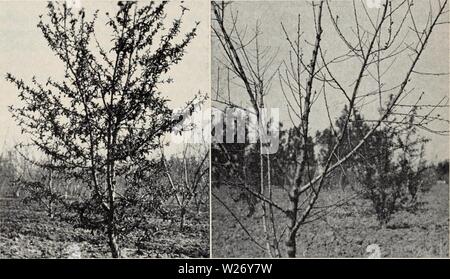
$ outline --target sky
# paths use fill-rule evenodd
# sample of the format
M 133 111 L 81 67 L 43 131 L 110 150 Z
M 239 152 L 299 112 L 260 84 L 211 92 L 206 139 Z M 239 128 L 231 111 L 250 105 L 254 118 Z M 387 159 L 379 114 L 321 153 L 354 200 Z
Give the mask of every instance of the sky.
M 17 102 L 17 89 L 5 80 L 4 76 L 8 72 L 29 81 L 34 74 L 41 82 L 51 76 L 56 77 L 61 75 L 62 69 L 60 62 L 52 55 L 40 31 L 36 26 L 38 22 L 38 15 L 45 13 L 45 2 L 38 0 L 19 1 L 15 0 L 0 0 L 0 118 L 2 122 L 0 126 L 0 151 L 11 148 L 15 143 L 25 140 L 6 107 Z M 172 100 L 170 105 L 174 108 L 181 106 L 198 92 L 207 93 L 214 89 L 217 76 L 217 59 L 221 54 L 215 39 L 211 37 L 209 0 L 189 0 L 182 4 L 190 9 L 185 18 L 185 28 L 186 32 L 197 21 L 201 22 L 197 36 L 188 48 L 183 60 L 180 64 L 172 68 L 171 75 L 174 79 L 174 83 L 161 90 Z M 251 30 L 258 20 L 262 33 L 259 44 L 269 48 L 270 52 L 276 54 L 271 70 L 275 69 L 284 60 L 288 57 L 288 48 L 280 25 L 282 21 L 290 35 L 295 31 L 297 17 L 300 13 L 305 42 L 303 46 L 307 55 L 310 49 L 305 41 L 312 41 L 313 37 L 312 26 L 313 18 L 309 1 L 255 1 L 234 1 L 232 5 L 238 11 L 241 27 L 245 25 Z M 449 43 L 448 26 L 441 26 L 434 33 L 416 70 L 427 72 L 449 72 Z M 413 76 L 413 81 L 409 84 L 418 92 L 427 92 L 424 102 L 434 103 L 450 93 L 448 76 L 433 77 Z M 449 147 L 449 138 L 432 134 L 424 134 L 432 140 L 427 151 L 427 157 L 432 160 L 448 159 Z M 326 13 L 324 19 L 323 45 L 327 52 L 326 56 L 331 57 L 344 51 L 343 43 L 335 36 Z M 280 109 L 280 119 L 289 125 L 288 116 L 286 110 L 286 102 L 280 92 L 279 81 L 275 78 L 266 99 L 268 106 Z M 332 0 L 335 13 L 340 15 L 340 22 L 346 34 L 352 34 L 352 2 L 345 0 Z M 343 84 L 350 85 L 355 75 L 356 63 L 348 63 L 335 69 L 336 76 Z M 108 11 L 114 10 L 116 5 L 113 1 L 91 1 L 85 0 L 81 2 L 88 12 L 99 8 L 101 15 Z M 314 122 L 313 129 L 323 129 L 329 125 L 324 109 L 315 109 L 312 115 Z M 386 80 L 397 83 L 404 75 L 403 66 L 409 61 L 398 60 Z M 342 109 L 343 99 L 330 91 L 328 95 L 332 117 L 338 115 Z M 414 11 L 417 15 L 428 8 L 428 1 L 415 1 Z M 176 15 L 179 11 L 179 2 L 171 1 L 168 15 Z M 232 95 L 245 104 L 240 87 L 232 87 Z M 369 104 L 364 109 L 370 115 L 377 111 L 377 106 Z M 99 32 L 100 40 L 108 40 L 107 32 Z M 323 101 L 320 97 L 314 106 L 323 108 Z M 362 88 L 369 91 L 373 84 L 365 83 Z M 377 9 L 368 9 L 371 15 L 376 17 Z M 448 109 L 441 112 L 448 120 Z M 417 25 L 422 25 L 424 17 L 417 20 Z M 361 15 L 361 23 L 368 25 L 363 20 Z
M 0 130 L 0 152 L 12 148 L 15 144 L 24 140 L 19 129 L 13 120 L 7 107 L 18 102 L 18 92 L 14 86 L 4 79 L 7 72 L 28 81 L 35 75 L 38 81 L 44 81 L 49 77 L 57 78 L 62 76 L 62 63 L 53 55 L 40 31 L 36 26 L 39 21 L 39 15 L 46 13 L 46 1 L 0 1 L 0 117 L 1 121 Z M 173 66 L 169 75 L 173 78 L 174 83 L 160 88 L 163 94 L 171 100 L 170 105 L 173 109 L 184 106 L 196 93 L 208 94 L 210 89 L 210 57 L 209 2 L 200 0 L 183 3 L 189 10 L 185 15 L 181 33 L 187 33 L 194 25 L 196 21 L 200 21 L 197 36 L 186 49 L 186 53 L 182 61 L 177 65 Z M 100 10 L 97 36 L 100 42 L 106 43 L 109 39 L 107 30 L 104 26 L 105 12 L 116 10 L 116 1 L 85 1 L 80 2 L 86 10 L 87 18 L 96 8 Z M 177 17 L 180 12 L 180 1 L 171 1 L 167 6 L 168 20 Z
M 314 41 L 314 18 L 310 1 L 236 1 L 231 4 L 231 8 L 237 18 L 237 28 L 242 31 L 246 30 L 246 38 L 251 38 L 258 23 L 260 32 L 259 41 L 260 49 L 267 49 L 267 57 L 276 57 L 268 68 L 268 77 L 285 61 L 289 61 L 289 45 L 286 40 L 281 26 L 282 22 L 290 36 L 294 36 L 296 31 L 298 15 L 300 15 L 302 33 L 301 46 L 303 50 L 306 63 L 310 62 L 312 48 L 310 44 Z M 415 70 L 423 72 L 449 73 L 449 32 L 448 25 L 442 25 L 436 28 Z M 414 89 L 414 93 L 403 100 L 404 105 L 413 103 L 421 92 L 425 92 L 421 103 L 433 104 L 449 95 L 449 80 L 448 75 L 440 76 L 419 76 L 414 74 L 406 90 Z M 328 10 L 324 8 L 322 26 L 324 31 L 322 35 L 322 48 L 326 57 L 330 59 L 346 52 L 346 46 L 336 33 L 329 16 Z M 227 96 L 227 72 L 222 64 L 224 56 L 217 39 L 213 35 L 212 40 L 212 99 L 216 96 L 218 80 L 221 94 Z M 352 1 L 342 0 L 330 1 L 333 13 L 339 16 L 339 24 L 345 36 L 354 39 L 355 30 Z M 280 121 L 287 127 L 292 126 L 287 109 L 287 102 L 281 91 L 279 78 L 275 75 L 265 100 L 267 107 L 280 109 Z M 442 136 L 425 132 L 420 133 L 431 139 L 426 152 L 427 160 L 438 161 L 449 157 L 449 136 Z M 330 66 L 337 80 L 347 88 L 351 88 L 359 70 L 360 63 L 353 59 L 343 63 L 335 64 Z M 399 84 L 404 78 L 410 62 L 408 56 L 402 54 L 389 69 L 389 62 L 381 66 L 389 70 L 384 79 L 386 89 L 390 85 Z M 322 96 L 319 96 L 313 107 L 311 115 L 311 134 L 330 126 L 329 121 Z M 330 109 L 330 114 L 333 120 L 341 113 L 345 100 L 341 94 L 328 88 L 327 97 Z M 244 107 L 249 107 L 248 97 L 237 79 L 232 80 L 230 87 L 232 101 Z M 416 23 L 419 28 L 424 26 L 429 5 L 428 1 L 414 1 L 413 13 L 416 17 Z M 364 100 L 365 106 L 361 109 L 366 118 L 375 120 L 378 113 L 378 106 L 375 100 L 368 98 Z M 360 92 L 369 92 L 376 88 L 374 82 L 370 78 L 364 77 Z M 364 12 L 359 8 L 358 20 L 367 30 L 371 30 L 371 26 Z M 448 130 L 448 123 L 440 122 L 433 124 L 433 128 L 440 130 Z M 374 21 L 380 10 L 376 8 L 369 8 L 368 12 Z M 434 112 L 448 119 L 448 108 L 443 108 Z M 406 42 L 414 41 L 413 32 L 401 33 L 406 38 Z M 432 4 L 435 12 L 437 1 L 432 0 Z M 394 17 L 394 23 L 398 24 L 400 19 Z M 248 48 L 251 53 L 254 47 L 250 44 Z M 306 75 L 301 79 L 306 82 Z M 383 102 L 388 99 L 385 95 Z M 227 27 L 231 27 L 230 20 Z M 213 106 L 218 104 L 213 102 Z

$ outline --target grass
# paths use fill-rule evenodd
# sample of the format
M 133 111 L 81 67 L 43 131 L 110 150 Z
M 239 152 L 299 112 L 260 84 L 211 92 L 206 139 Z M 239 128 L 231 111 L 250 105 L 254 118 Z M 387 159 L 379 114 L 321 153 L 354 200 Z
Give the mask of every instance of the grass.
M 385 229 L 380 228 L 372 211 L 368 201 L 360 200 L 355 200 L 344 206 L 332 209 L 326 217 L 305 225 L 300 228 L 297 239 L 297 257 L 366 257 L 366 247 L 370 244 L 378 244 L 381 248 L 381 257 L 448 257 L 449 249 L 448 245 L 449 235 L 448 225 L 449 221 L 449 189 L 448 184 L 436 184 L 429 191 L 422 194 L 419 209 L 414 213 L 404 211 L 396 213 Z M 217 200 L 213 199 L 212 204 L 213 215 L 212 224 L 212 245 L 213 257 L 268 257 L 265 253 L 246 235 L 234 218 Z M 259 209 L 253 216 L 240 219 L 254 238 L 262 244 L 263 240 L 261 222 L 261 210 Z M 214 190 L 230 207 L 237 216 L 246 216 L 246 206 L 241 202 L 235 203 L 225 194 L 227 187 Z M 326 204 L 351 194 L 346 192 L 339 190 L 332 191 L 328 190 L 321 193 L 321 203 Z M 275 215 L 278 224 L 277 229 L 280 233 L 284 225 L 282 215 Z M 285 202 L 280 193 L 276 193 L 276 201 Z

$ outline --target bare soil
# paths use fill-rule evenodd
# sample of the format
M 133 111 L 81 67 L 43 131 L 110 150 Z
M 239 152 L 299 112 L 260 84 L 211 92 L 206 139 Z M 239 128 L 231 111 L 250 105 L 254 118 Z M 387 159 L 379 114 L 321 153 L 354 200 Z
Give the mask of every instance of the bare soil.
M 335 208 L 324 218 L 308 224 L 301 227 L 297 240 L 297 257 L 367 257 L 366 247 L 371 244 L 378 244 L 381 249 L 381 257 L 448 257 L 449 249 L 449 188 L 448 184 L 435 184 L 428 192 L 422 193 L 419 209 L 414 212 L 401 211 L 397 213 L 386 228 L 381 228 L 375 218 L 369 202 L 360 199 L 341 207 Z M 244 232 L 232 216 L 214 197 L 212 203 L 213 216 L 212 225 L 212 245 L 213 257 L 268 257 L 265 253 L 252 242 L 250 237 Z M 236 215 L 243 216 L 241 220 L 252 236 L 260 243 L 264 243 L 262 232 L 261 219 L 262 214 L 260 208 L 252 217 L 245 217 L 248 211 L 245 204 L 241 202 L 235 203 L 225 193 L 223 188 L 213 190 L 231 207 Z M 327 203 L 326 198 L 330 203 L 347 194 L 329 190 L 322 193 L 322 202 Z M 280 235 L 286 225 L 282 223 L 283 215 L 274 215 L 279 224 L 277 229 Z M 279 202 L 283 202 L 280 198 L 276 198 Z
M 109 249 L 103 237 L 89 230 L 74 228 L 70 225 L 55 218 L 49 218 L 44 211 L 33 210 L 24 206 L 19 199 L 0 198 L 0 258 L 69 258 L 73 257 L 90 258 L 101 258 L 110 257 Z M 150 240 L 140 243 L 139 249 L 136 244 L 138 236 L 132 235 L 121 242 L 123 258 L 162 258 L 209 257 L 209 215 L 206 214 L 200 218 L 188 218 L 184 229 L 180 232 L 176 223 L 155 218 L 153 227 L 155 228 Z

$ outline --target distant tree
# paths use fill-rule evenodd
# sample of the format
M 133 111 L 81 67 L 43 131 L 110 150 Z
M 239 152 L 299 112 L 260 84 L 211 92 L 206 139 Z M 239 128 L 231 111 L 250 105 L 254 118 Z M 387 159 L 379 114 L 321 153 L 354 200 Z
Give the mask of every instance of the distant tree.
M 10 195 L 14 192 L 17 193 L 18 187 L 13 187 L 14 183 L 18 177 L 17 172 L 18 174 L 17 161 L 12 151 L 8 151 L 0 154 L 0 193 L 3 197 L 3 195 Z
M 332 163 L 336 163 L 341 157 L 351 151 L 358 143 L 369 130 L 370 132 L 370 126 L 364 122 L 363 116 L 361 114 L 356 108 L 353 111 L 353 118 L 347 125 L 345 120 L 349 112 L 347 106 L 344 106 L 344 108 L 334 124 L 329 128 L 316 132 L 316 142 L 318 150 L 318 155 L 321 166 L 324 167 L 327 162 L 327 158 L 331 158 Z M 352 174 L 353 173 L 352 169 L 357 156 L 354 156 L 346 161 L 338 168 L 328 175 L 326 179 L 327 186 L 331 188 L 338 186 L 338 185 L 343 189 L 348 186 L 353 186 L 348 184 L 355 180 Z M 330 153 L 333 151 L 333 147 L 337 144 L 340 137 L 344 139 L 340 145 L 334 150 L 334 154 Z
M 278 152 L 272 155 L 273 166 L 272 173 L 272 181 L 274 185 L 284 187 L 288 184 L 288 166 L 293 164 L 297 154 L 303 152 L 300 140 L 301 131 L 295 127 L 286 130 L 280 131 L 280 140 Z M 305 148 L 307 155 L 307 168 L 303 174 L 303 179 L 307 180 L 315 175 L 317 170 L 318 164 L 314 150 L 316 144 L 311 136 L 309 136 L 306 141 Z
M 56 210 L 56 207 L 61 205 L 63 197 L 62 191 L 57 191 L 62 189 L 55 188 L 54 181 L 55 183 L 54 170 L 51 168 L 39 167 L 35 167 L 29 170 L 26 176 L 19 177 L 16 181 L 17 184 L 21 185 L 25 192 L 23 200 L 24 204 L 36 204 L 44 209 L 47 213 L 50 218 L 53 218 Z
M 417 200 L 419 192 L 426 182 L 426 178 L 422 176 L 427 167 L 424 157 L 424 149 L 427 139 L 417 134 L 417 129 L 413 122 L 416 114 L 413 110 L 408 117 L 408 121 L 398 121 L 395 116 L 388 117 L 389 122 L 382 126 L 376 131 L 372 135 L 361 148 L 353 160 L 353 166 L 352 170 L 356 174 L 360 184 L 359 190 L 364 198 L 369 199 L 371 202 L 377 218 L 381 227 L 385 228 L 395 212 L 405 209 L 414 208 L 417 204 Z
M 171 188 L 170 192 L 179 210 L 179 218 L 180 216 L 179 226 L 180 230 L 183 230 L 187 213 L 199 214 L 202 207 L 205 207 L 209 199 L 209 181 L 208 177 L 209 173 L 209 147 L 205 146 L 201 147 L 190 144 L 185 144 L 184 149 L 180 157 L 174 156 L 167 160 L 161 147 L 162 157 L 162 162 L 164 166 L 164 171 Z M 192 212 L 192 208 L 196 208 L 196 212 Z
M 417 133 L 417 127 L 413 124 L 418 113 L 413 109 L 406 118 L 401 120 L 394 116 L 389 116 L 386 122 L 377 129 L 364 143 L 355 155 L 333 172 L 328 179 L 332 183 L 344 182 L 339 178 L 346 177 L 344 183 L 351 184 L 350 187 L 372 202 L 373 207 L 381 226 L 385 227 L 393 214 L 406 207 L 414 207 L 421 189 L 427 182 L 423 174 L 428 167 L 424 158 L 424 150 L 427 139 Z M 362 115 L 355 109 L 354 118 L 344 130 L 342 119 L 349 112 L 345 106 L 341 115 L 337 120 L 333 129 L 327 129 L 317 132 L 317 140 L 320 146 L 319 151 L 321 158 L 328 158 L 331 154 L 331 149 L 336 143 L 340 136 L 346 139 L 335 151 L 336 158 L 347 153 L 359 142 L 370 128 Z M 351 175 L 353 179 L 349 181 L 347 177 Z
M 76 11 L 63 4 L 49 2 L 47 16 L 41 18 L 38 26 L 54 54 L 64 65 L 64 80 L 59 82 L 50 77 L 44 85 L 33 78 L 30 85 L 8 73 L 6 79 L 17 86 L 22 104 L 9 108 L 24 134 L 29 135 L 32 143 L 42 152 L 52 160 L 52 168 L 65 175 L 77 179 L 90 191 L 91 195 L 71 206 L 77 211 L 82 226 L 94 228 L 105 233 L 113 257 L 120 257 L 118 238 L 139 227 L 140 222 L 162 204 L 167 191 L 154 181 L 161 167 L 150 155 L 159 147 L 159 138 L 174 127 L 181 119 L 172 117 L 172 111 L 168 106 L 168 101 L 159 90 L 161 84 L 172 82 L 166 74 L 171 68 L 182 60 L 186 48 L 195 37 L 198 23 L 186 34 L 180 34 L 186 8 L 180 7 L 180 15 L 166 28 L 167 14 L 165 10 L 167 2 L 151 2 L 140 7 L 135 1 L 119 1 L 117 13 L 110 15 L 106 13 L 111 41 L 106 49 L 97 39 L 95 23 L 98 16 L 96 11 L 89 20 L 84 9 Z
M 417 129 L 414 125 L 415 118 L 417 117 L 417 112 L 414 108 L 410 113 L 409 118 L 409 124 L 399 131 L 397 129 L 395 139 L 398 145 L 398 162 L 400 170 L 398 175 L 401 182 L 407 189 L 409 196 L 407 199 L 410 206 L 415 206 L 417 201 L 418 195 L 428 181 L 428 177 L 424 176 L 425 172 L 429 167 L 424 157 L 425 155 L 425 145 L 429 140 L 425 137 L 418 134 Z
M 449 178 L 449 162 L 448 160 L 444 160 L 444 161 L 439 162 L 436 167 L 436 170 L 438 177 L 439 180 L 443 180 L 447 182 L 448 184 Z

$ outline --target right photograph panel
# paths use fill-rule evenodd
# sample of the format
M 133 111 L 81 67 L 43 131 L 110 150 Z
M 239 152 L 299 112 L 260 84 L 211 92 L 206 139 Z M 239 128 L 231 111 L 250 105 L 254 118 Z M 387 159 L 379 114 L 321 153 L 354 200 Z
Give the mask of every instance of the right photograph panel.
M 401 257 L 424 258 L 449 256 L 449 188 L 448 184 L 449 132 L 449 54 L 448 2 L 443 0 L 419 1 L 368 0 L 364 1 L 243 1 L 211 3 L 212 104 L 211 183 L 212 239 L 212 258 L 291 257 L 347 257 L 370 258 Z

